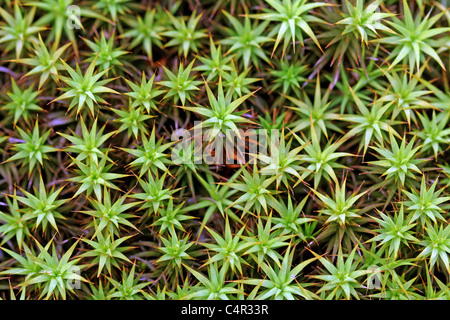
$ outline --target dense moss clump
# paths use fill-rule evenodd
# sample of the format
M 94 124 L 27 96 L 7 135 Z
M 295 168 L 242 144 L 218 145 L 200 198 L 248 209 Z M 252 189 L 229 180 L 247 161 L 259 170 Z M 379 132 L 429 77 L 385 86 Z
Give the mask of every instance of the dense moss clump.
M 0 299 L 449 299 L 450 210 L 450 13 L 446 0 L 230 0 L 144 1 L 0 0 Z

